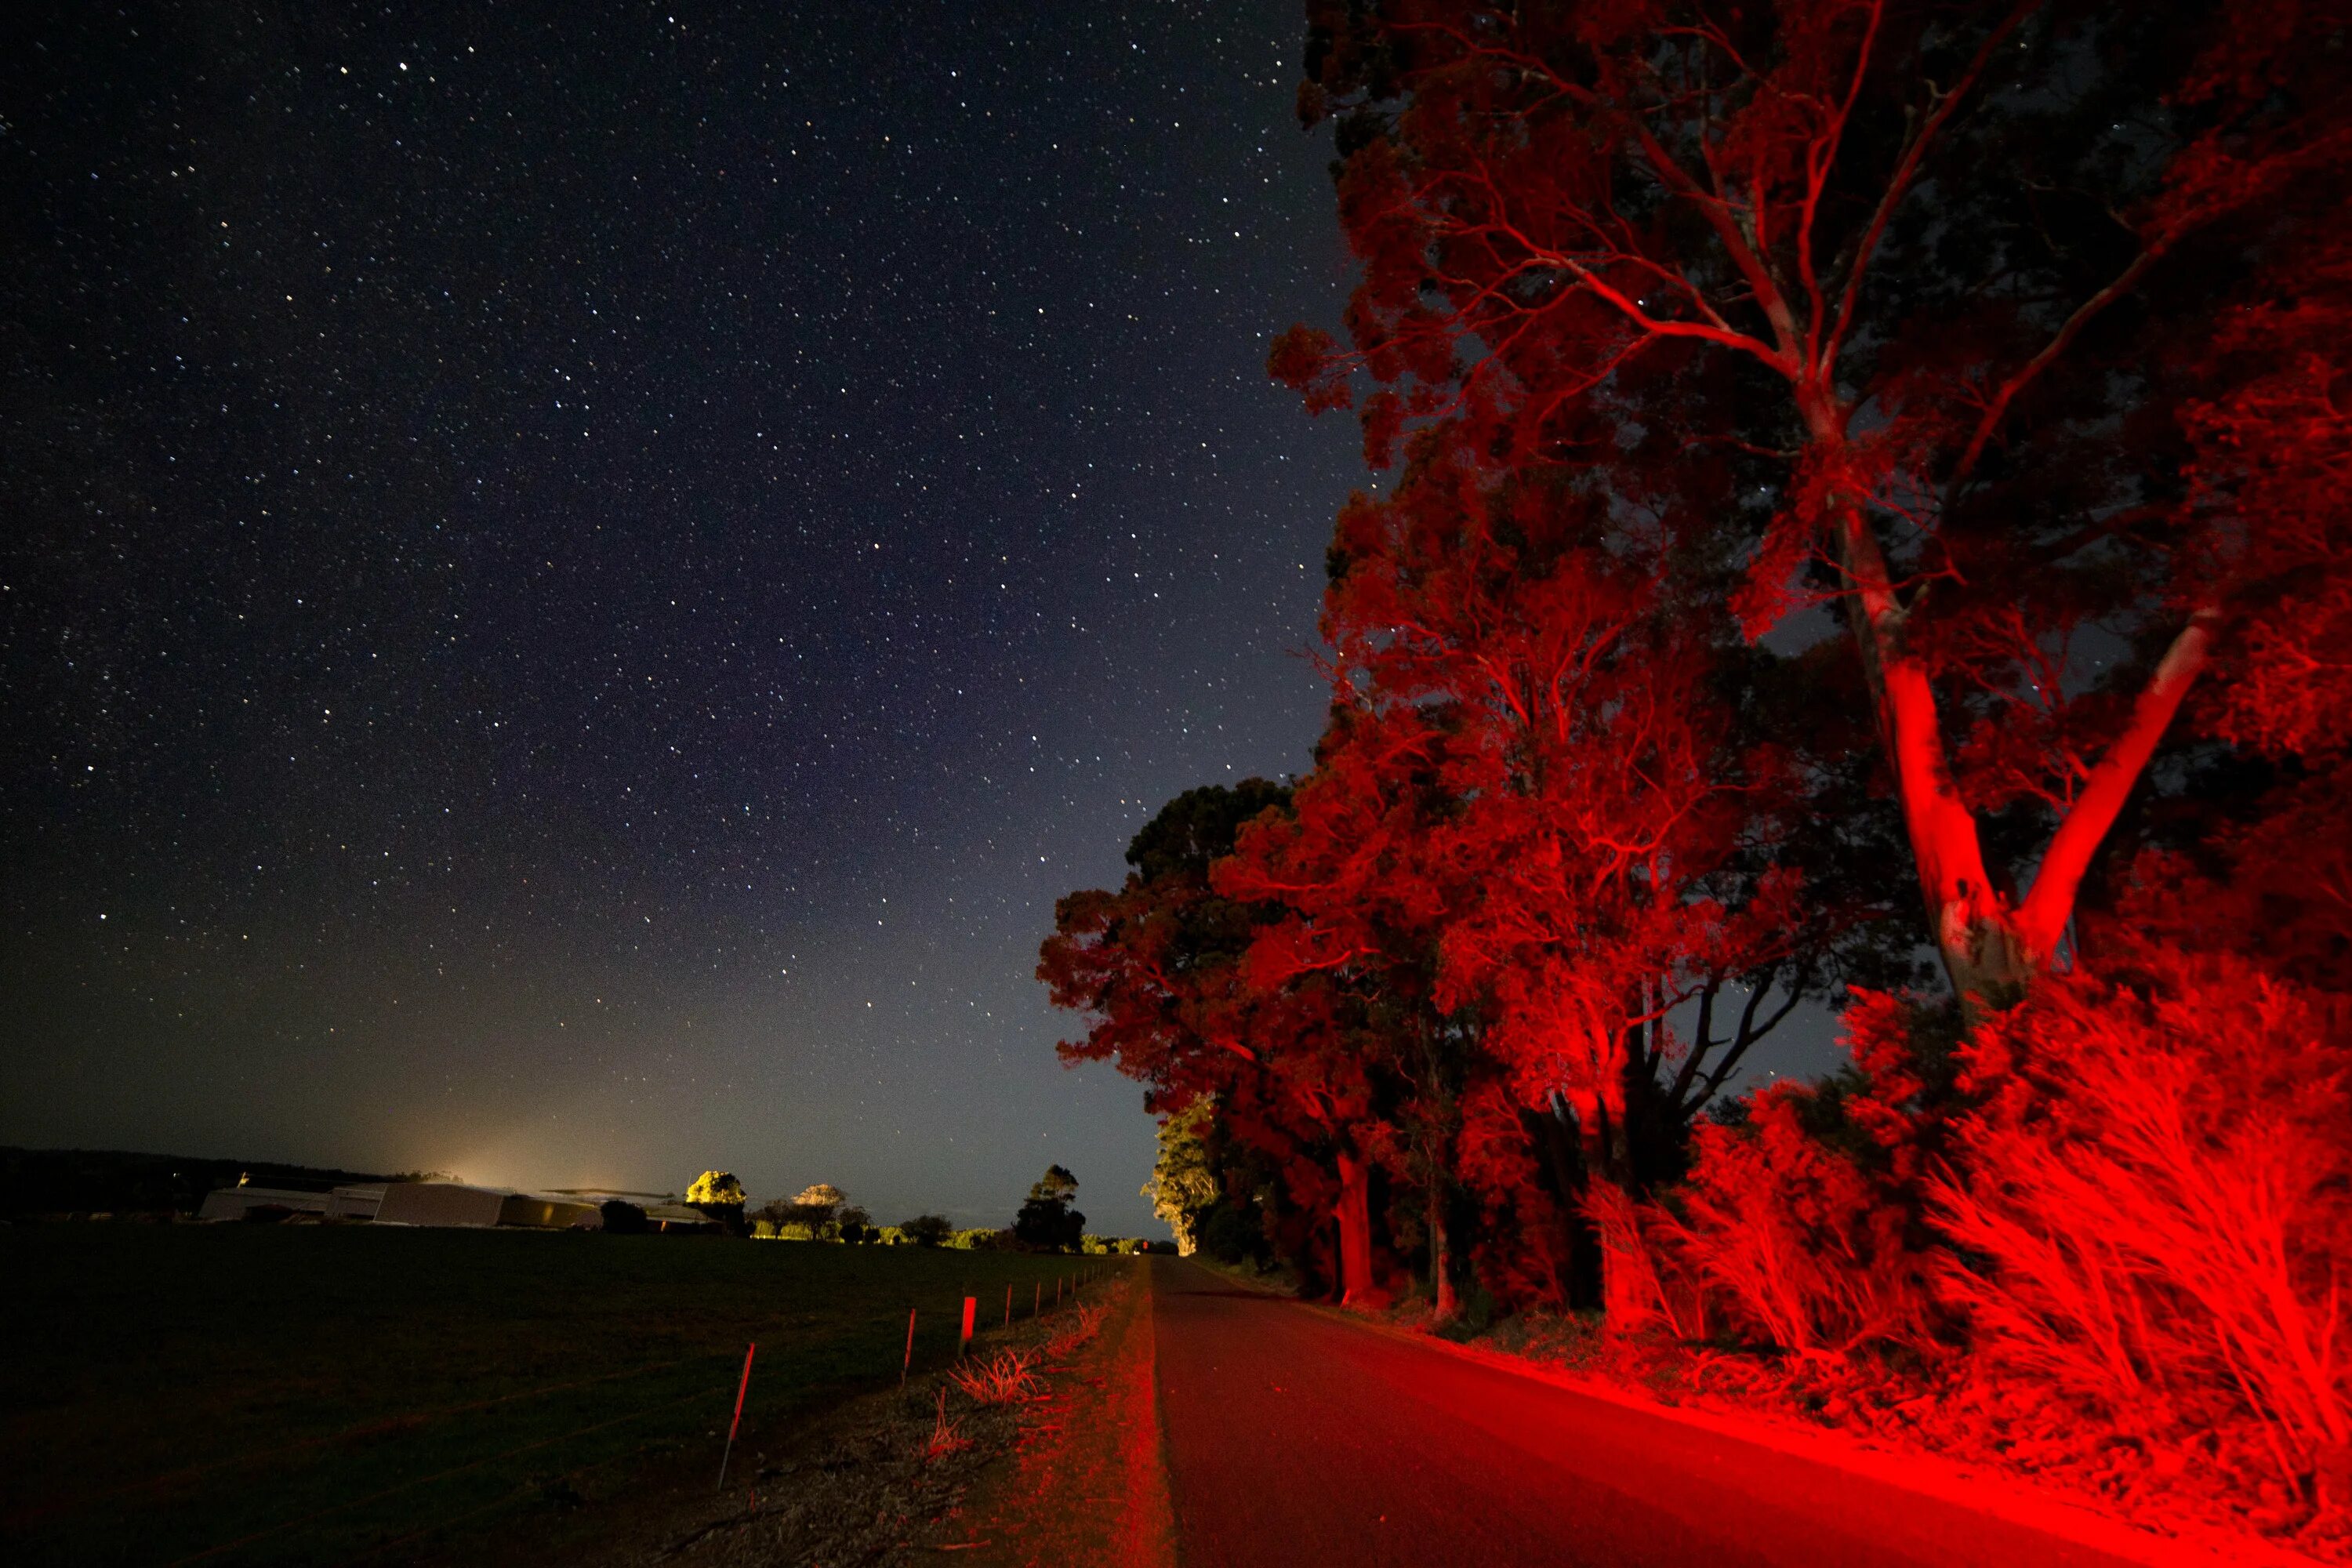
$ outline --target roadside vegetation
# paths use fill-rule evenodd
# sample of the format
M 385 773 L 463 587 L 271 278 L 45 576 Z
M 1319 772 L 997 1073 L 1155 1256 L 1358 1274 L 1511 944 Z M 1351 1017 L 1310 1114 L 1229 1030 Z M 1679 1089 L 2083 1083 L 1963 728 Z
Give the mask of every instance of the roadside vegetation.
M 1269 1268 L 1368 1310 L 1400 1302 L 1444 1331 L 1540 1342 L 1580 1363 L 2053 1475 L 2144 1517 L 2201 1510 L 2332 1552 L 2352 1532 L 2352 15 L 2340 6 L 1944 5 L 1339 5 L 1309 11 L 1303 121 L 1337 126 L 1339 217 L 1362 273 L 1339 334 L 1294 328 L 1268 363 L 1317 412 L 1355 408 L 1378 483 L 1339 509 L 1322 616 L 1331 713 L 1307 773 L 1188 791 L 1135 837 L 1124 885 L 1065 897 L 1038 974 L 1083 1021 L 1064 1057 L 1116 1063 L 1164 1119 L 1154 1197 L 1185 1249 Z M 1832 1010 L 1850 1059 L 1821 1082 L 1757 1082 L 1760 1043 Z

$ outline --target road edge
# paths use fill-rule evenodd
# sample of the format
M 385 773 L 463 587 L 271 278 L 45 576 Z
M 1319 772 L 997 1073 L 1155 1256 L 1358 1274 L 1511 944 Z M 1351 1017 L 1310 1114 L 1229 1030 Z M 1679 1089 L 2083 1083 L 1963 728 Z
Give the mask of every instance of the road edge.
M 968 1551 L 974 1568 L 1066 1568 L 1097 1563 L 1116 1568 L 1175 1568 L 1173 1510 L 1158 1396 L 1155 1312 L 1157 1271 L 1150 1258 L 1125 1276 L 1120 1297 L 1099 1337 L 1056 1377 L 1055 1395 L 1037 1410 L 1026 1439 L 992 1465 L 967 1496 L 961 1521 L 967 1533 L 984 1532 L 981 1539 L 931 1545 L 933 1551 Z

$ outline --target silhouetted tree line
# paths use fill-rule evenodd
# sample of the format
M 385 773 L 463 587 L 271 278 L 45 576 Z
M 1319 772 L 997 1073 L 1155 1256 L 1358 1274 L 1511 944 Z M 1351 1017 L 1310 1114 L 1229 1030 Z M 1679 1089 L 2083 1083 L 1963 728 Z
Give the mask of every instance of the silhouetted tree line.
M 2352 1373 L 2339 1323 L 2352 1233 L 2352 23 L 2336 5 L 1465 4 L 1456 0 L 1313 0 L 1300 119 L 1335 124 L 1339 219 L 1362 272 L 1339 335 L 1293 328 L 1269 363 L 1318 412 L 1354 407 L 1381 486 L 1340 509 L 1322 612 L 1332 708 L 1308 773 L 1181 795 L 1134 838 L 1124 886 L 1064 898 L 1038 973 L 1087 1026 L 1063 1056 L 1116 1062 L 1166 1119 L 1156 1195 L 1186 1248 L 1280 1259 L 1346 1300 L 1596 1310 L 1620 1340 L 1738 1346 L 1843 1406 L 1892 1409 L 1927 1387 L 1983 1431 L 2076 1455 L 2123 1438 L 2163 1478 L 2194 1445 L 2201 1475 L 2294 1523 L 2352 1505 Z M 1730 1095 L 1756 1045 L 1807 1000 L 1842 1010 L 1852 1062 L 1827 1080 Z

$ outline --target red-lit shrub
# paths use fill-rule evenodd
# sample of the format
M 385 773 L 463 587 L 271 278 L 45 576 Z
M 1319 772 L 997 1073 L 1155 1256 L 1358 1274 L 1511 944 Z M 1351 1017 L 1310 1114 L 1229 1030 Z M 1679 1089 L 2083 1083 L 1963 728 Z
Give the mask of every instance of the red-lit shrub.
M 1579 1207 L 1598 1234 L 1606 1276 L 1616 1282 L 1612 1291 L 1608 1327 L 1615 1334 L 1661 1328 L 1680 1340 L 1704 1339 L 1708 1329 L 1704 1291 L 1679 1262 L 1674 1242 L 1681 1238 L 1671 1217 L 1655 1205 L 1638 1202 L 1612 1184 L 1596 1183 L 1582 1198 Z
M 2345 1337 L 2346 1256 L 2352 1242 L 2352 1045 L 2344 1007 L 2269 979 L 2242 963 L 2162 955 L 2171 963 L 2132 986 L 2069 976 L 2046 981 L 2024 1007 L 1989 1022 L 1965 1053 L 1967 1083 L 1988 1093 L 1981 1110 L 1958 1124 L 1955 1167 L 1927 1186 L 1934 1218 L 1958 1250 L 1940 1272 L 1945 1297 L 1967 1313 L 1972 1345 L 1990 1373 L 2055 1388 L 2119 1430 L 2148 1442 L 2232 1429 L 2289 1484 L 2342 1508 L 2352 1424 L 2352 1359 Z
M 1757 1339 L 1809 1359 L 1848 1352 L 1864 1346 L 1918 1340 L 1925 1331 L 1921 1258 L 1905 1244 L 1906 1210 L 1857 1157 L 1825 1142 L 1805 1125 L 1816 1091 L 1783 1085 L 1758 1096 L 1745 1122 L 1703 1124 L 1696 1131 L 1690 1179 L 1673 1195 L 1677 1213 L 1664 1233 L 1681 1265 L 1706 1289 L 1724 1321 Z

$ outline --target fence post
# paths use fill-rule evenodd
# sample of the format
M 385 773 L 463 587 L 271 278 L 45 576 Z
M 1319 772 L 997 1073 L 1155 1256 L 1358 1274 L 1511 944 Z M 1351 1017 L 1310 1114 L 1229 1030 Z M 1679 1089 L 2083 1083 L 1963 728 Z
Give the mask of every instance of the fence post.
M 731 1452 L 732 1444 L 737 1436 L 756 1348 L 756 1342 L 748 1344 L 732 1418 L 724 1449 L 716 1490 L 723 1492 L 724 1479 Z
M 917 1310 L 910 1307 L 905 1354 L 902 1363 L 901 1386 L 905 1385 L 911 1364 L 911 1353 L 915 1331 Z
M 973 1336 L 976 1307 L 976 1297 L 968 1295 L 963 1298 L 961 1338 L 959 1347 L 959 1359 L 964 1355 Z
M 1003 1324 L 1008 1330 L 1011 1319 L 1011 1311 L 1013 1290 L 1012 1285 L 1008 1283 L 1006 1289 L 1003 1321 Z
M 1033 1319 L 1040 1315 L 1042 1309 L 1042 1280 L 1034 1282 L 1033 1293 Z

